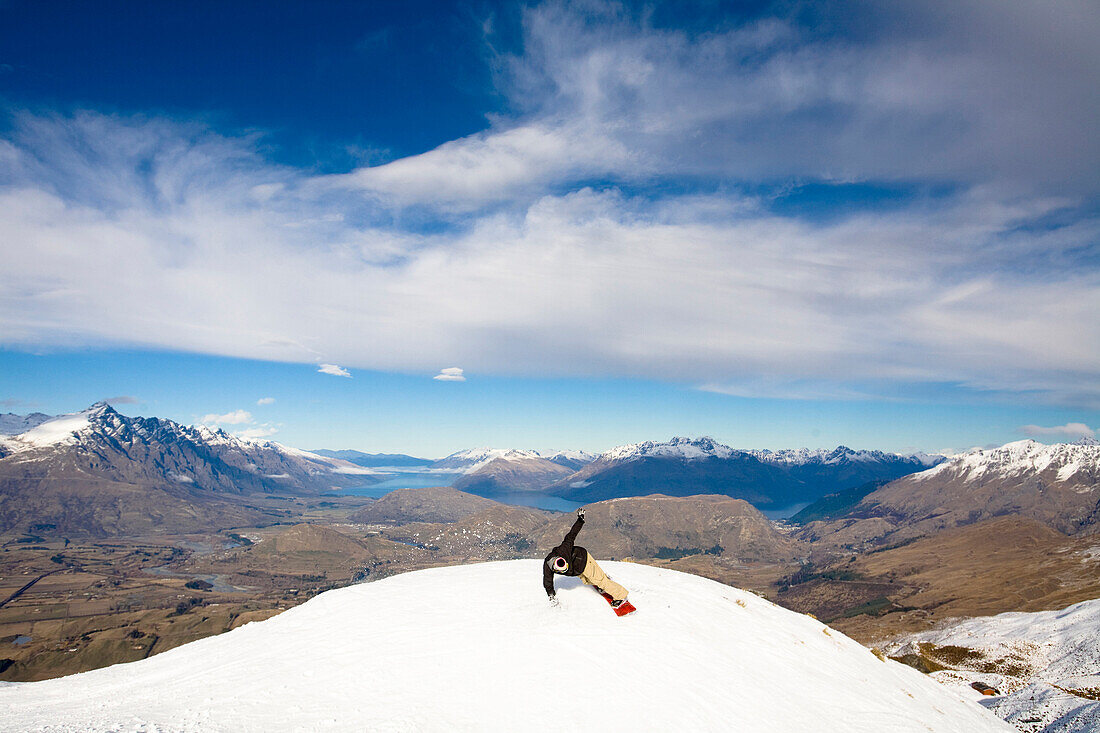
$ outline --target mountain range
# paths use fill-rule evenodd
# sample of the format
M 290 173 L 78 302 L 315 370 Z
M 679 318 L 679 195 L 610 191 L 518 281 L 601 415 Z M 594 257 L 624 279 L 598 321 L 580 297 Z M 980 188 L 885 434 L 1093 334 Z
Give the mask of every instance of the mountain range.
M 1029 440 L 1013 442 L 997 448 L 974 450 L 941 463 L 928 470 L 897 479 L 867 494 L 844 513 L 806 524 L 800 535 L 803 539 L 846 547 L 903 542 L 959 526 L 967 525 L 1002 516 L 1016 516 L 1035 520 L 1069 536 L 1100 532 L 1100 443 L 1087 439 L 1071 444 L 1048 445 Z
M 548 486 L 546 492 L 574 501 L 585 502 L 627 496 L 640 496 L 657 493 L 679 496 L 702 494 L 722 494 L 743 499 L 761 507 L 781 507 L 813 500 L 827 493 L 877 480 L 889 480 L 923 470 L 944 460 L 942 456 L 908 455 L 851 449 L 841 445 L 833 450 L 737 450 L 706 437 L 695 439 L 678 437 L 663 443 L 645 442 L 612 449 L 575 473 Z
M 378 480 L 371 470 L 337 459 L 327 458 L 272 442 L 243 440 L 207 426 L 188 427 L 166 419 L 123 416 L 105 403 L 98 403 L 81 412 L 54 417 L 16 435 L 0 436 L 0 531 L 103 536 L 152 532 L 201 530 L 257 521 L 270 513 L 254 504 L 257 496 L 317 495 L 335 488 L 360 485 Z
M 16 434 L 0 435 L 0 530 L 105 535 L 234 526 L 270 516 L 270 507 L 256 502 L 263 497 L 307 496 L 381 481 L 382 472 L 337 457 L 342 455 L 368 462 L 418 461 L 414 469 L 462 474 L 454 488 L 488 498 L 519 492 L 539 492 L 583 503 L 628 497 L 724 495 L 767 508 L 811 501 L 829 493 L 854 491 L 852 505 L 802 527 L 800 539 L 840 548 L 871 542 L 901 541 L 1007 514 L 1031 518 L 1067 534 L 1091 533 L 1100 523 L 1100 445 L 1095 441 L 1050 445 L 1028 440 L 954 456 L 904 455 L 839 447 L 832 450 L 738 450 L 704 437 L 623 445 L 597 456 L 579 451 L 548 453 L 510 449 L 470 449 L 427 464 L 408 455 L 338 452 L 322 455 L 267 441 L 244 440 L 207 426 L 188 427 L 163 418 L 125 417 L 103 402 L 78 413 L 54 417 L 5 415 L 7 429 L 33 426 Z
M 559 451 L 548 455 L 532 450 L 479 448 L 457 452 L 431 464 L 430 470 L 462 473 L 453 483 L 454 488 L 490 498 L 525 492 L 539 492 L 582 503 L 613 498 L 659 494 L 679 496 L 718 494 L 741 498 L 761 507 L 782 507 L 813 500 L 825 494 L 874 481 L 884 482 L 928 468 L 944 460 L 943 456 L 921 454 L 903 455 L 872 450 L 853 450 L 842 445 L 832 450 L 738 450 L 705 437 L 696 439 L 676 437 L 666 442 L 645 442 L 617 447 L 599 455 L 578 451 Z
M 310 452 L 320 456 L 339 459 L 364 467 L 373 468 L 422 468 L 431 467 L 435 461 L 431 459 L 420 458 L 404 454 L 366 453 L 355 450 L 339 450 L 317 449 Z

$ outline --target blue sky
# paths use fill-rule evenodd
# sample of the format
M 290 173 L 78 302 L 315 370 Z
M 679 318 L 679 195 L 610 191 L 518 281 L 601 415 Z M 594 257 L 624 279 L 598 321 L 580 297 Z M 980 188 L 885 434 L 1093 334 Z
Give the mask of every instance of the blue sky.
M 438 455 L 472 445 L 604 449 L 623 442 L 705 434 L 742 447 L 834 446 L 942 450 L 1034 437 L 1055 441 L 1094 433 L 1100 407 L 1100 140 L 1093 129 L 1100 116 L 1100 10 L 1083 0 L 1046 5 L 995 2 L 807 3 L 416 3 L 60 3 L 7 1 L 0 12 L 0 410 L 70 412 L 101 398 L 120 397 L 121 411 L 208 422 L 297 445 Z

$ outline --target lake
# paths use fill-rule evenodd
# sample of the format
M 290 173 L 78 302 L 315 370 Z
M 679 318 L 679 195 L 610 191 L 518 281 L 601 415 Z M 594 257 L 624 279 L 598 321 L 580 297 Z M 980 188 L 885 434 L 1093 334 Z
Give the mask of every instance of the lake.
M 402 472 L 385 475 L 389 476 L 384 481 L 366 486 L 348 488 L 339 490 L 339 494 L 362 496 L 373 498 L 378 498 L 397 489 L 451 486 L 461 473 L 428 473 Z
M 804 502 L 776 509 L 761 509 L 761 511 L 768 519 L 773 520 L 787 519 L 796 514 L 804 508 L 808 506 L 812 502 Z
M 386 474 L 387 478 L 381 482 L 366 486 L 341 489 L 339 494 L 379 498 L 397 489 L 451 486 L 463 473 L 423 473 L 411 471 L 403 471 Z M 584 504 L 534 492 L 517 492 L 497 495 L 488 498 L 507 504 L 568 513 L 572 512 Z M 806 502 L 779 508 L 760 510 L 769 519 L 775 520 L 788 518 L 810 504 Z
M 391 474 L 382 482 L 366 486 L 349 488 L 340 490 L 339 494 L 379 498 L 397 489 L 438 487 L 443 486 L 451 486 L 462 473 L 431 473 L 401 472 Z M 583 504 L 539 493 L 525 492 L 517 492 L 489 497 L 494 500 L 507 504 L 561 512 L 573 512 Z

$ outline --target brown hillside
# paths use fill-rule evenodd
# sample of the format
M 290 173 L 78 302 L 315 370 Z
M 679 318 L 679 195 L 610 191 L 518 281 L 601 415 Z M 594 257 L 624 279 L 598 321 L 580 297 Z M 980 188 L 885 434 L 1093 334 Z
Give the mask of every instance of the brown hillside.
M 797 543 L 779 533 L 768 519 L 750 504 L 742 500 L 716 495 L 682 497 L 650 496 L 602 501 L 586 507 L 587 521 L 577 542 L 598 557 L 612 558 L 639 557 L 675 558 L 693 554 L 710 553 L 750 561 L 784 561 L 799 557 L 803 552 Z M 573 521 L 572 514 L 553 521 L 537 538 L 537 543 L 544 553 L 559 542 Z
M 448 487 L 434 487 L 415 489 L 399 489 L 391 492 L 349 517 L 350 521 L 368 524 L 403 524 L 413 522 L 439 523 L 444 522 L 456 522 L 493 506 L 496 502 Z
M 833 565 L 831 577 L 820 577 L 795 586 L 780 595 L 782 605 L 812 613 L 858 639 L 870 641 L 904 631 L 913 631 L 930 627 L 947 618 L 997 614 L 1009 611 L 1031 611 L 1059 609 L 1080 601 L 1100 597 L 1100 543 L 1094 538 L 1071 538 L 1033 519 L 1007 517 L 951 529 L 892 549 L 870 552 Z

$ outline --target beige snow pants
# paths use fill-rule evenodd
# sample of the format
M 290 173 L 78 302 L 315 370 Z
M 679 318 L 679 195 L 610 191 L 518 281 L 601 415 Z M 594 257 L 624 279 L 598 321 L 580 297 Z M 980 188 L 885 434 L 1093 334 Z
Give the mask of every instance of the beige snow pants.
M 585 568 L 578 576 L 585 583 L 594 586 L 601 591 L 611 596 L 616 600 L 625 600 L 629 592 L 622 586 L 610 579 L 589 552 Z

